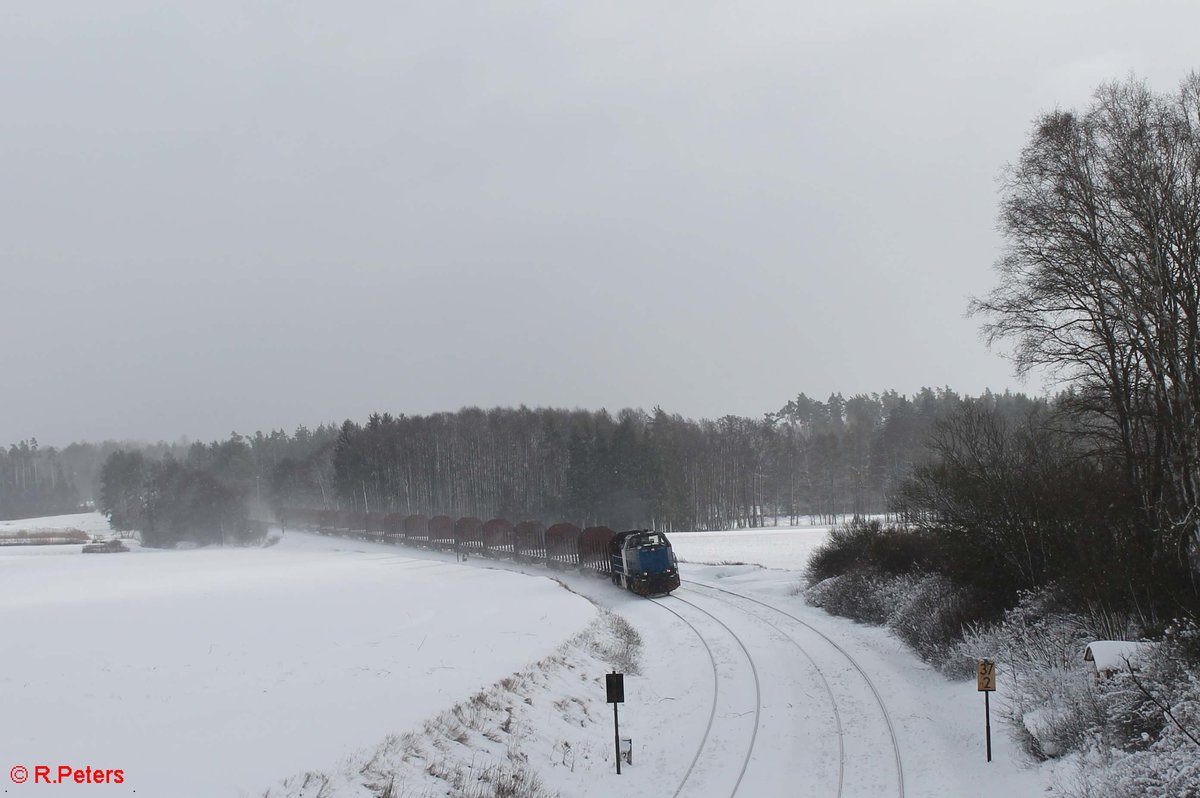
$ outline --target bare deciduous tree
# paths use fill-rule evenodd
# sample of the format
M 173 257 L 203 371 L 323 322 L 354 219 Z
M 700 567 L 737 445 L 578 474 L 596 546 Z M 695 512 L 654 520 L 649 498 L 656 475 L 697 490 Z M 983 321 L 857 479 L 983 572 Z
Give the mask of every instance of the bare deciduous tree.
M 1005 255 L 997 266 L 1001 282 L 991 294 L 972 303 L 973 311 L 986 315 L 989 340 L 1013 340 L 1018 370 L 1046 367 L 1073 385 L 1075 406 L 1093 419 L 1098 453 L 1118 458 L 1130 487 L 1138 493 L 1145 518 L 1142 532 L 1174 557 L 1196 556 L 1200 521 L 1200 245 L 1200 75 L 1193 74 L 1172 95 L 1158 95 L 1134 79 L 1102 87 L 1085 113 L 1054 111 L 1040 118 L 1018 162 L 1006 171 L 1000 226 L 1008 239 Z

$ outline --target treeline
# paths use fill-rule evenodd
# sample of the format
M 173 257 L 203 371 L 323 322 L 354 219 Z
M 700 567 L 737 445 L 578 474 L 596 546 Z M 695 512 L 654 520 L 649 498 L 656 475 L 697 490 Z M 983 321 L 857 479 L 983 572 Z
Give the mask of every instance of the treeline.
M 11 445 L 7 451 L 0 447 L 0 520 L 71 513 L 80 510 L 81 499 L 69 465 L 55 448 L 40 448 L 36 439 Z
M 467 409 L 424 416 L 372 415 L 366 422 L 269 433 L 192 446 L 185 452 L 143 453 L 136 468 L 126 461 L 132 452 L 113 453 L 105 467 L 101 507 L 123 528 L 150 528 L 166 540 L 196 539 L 204 522 L 227 529 L 233 521 L 218 507 L 281 506 L 570 521 L 586 526 L 651 527 L 668 531 L 760 527 L 812 516 L 829 520 L 884 512 L 895 487 L 930 455 L 924 444 L 934 425 L 954 412 L 963 399 L 950 389 L 926 389 L 910 398 L 894 392 L 815 400 L 801 394 L 777 411 L 756 419 L 732 416 L 698 422 L 657 408 L 652 412 L 628 409 L 619 412 L 524 408 Z M 1001 413 L 1015 418 L 1041 403 L 1019 394 L 986 395 L 986 400 Z
M 1096 433 L 1097 418 L 1081 408 L 1079 394 L 1067 393 L 1019 418 L 1005 417 L 987 403 L 967 400 L 955 413 L 936 424 L 929 442 L 934 459 L 920 466 L 897 488 L 891 509 L 925 541 L 914 564 L 919 570 L 936 570 L 970 591 L 974 605 L 986 615 L 995 615 L 1015 605 L 1022 592 L 1052 589 L 1063 596 L 1064 606 L 1136 613 L 1149 628 L 1200 606 L 1195 578 L 1200 571 L 1194 527 L 1182 533 L 1175 522 L 1160 522 L 1164 509 L 1149 501 L 1137 482 L 1152 477 L 1144 463 L 1132 473 Z
M 264 533 L 263 519 L 270 517 L 270 491 L 284 489 L 293 467 L 320 479 L 322 463 L 327 462 L 336 427 L 320 427 L 315 435 L 302 426 L 292 437 L 281 432 L 265 435 L 260 432 L 250 438 L 233 433 L 227 441 L 192 444 L 185 449 L 117 449 L 106 458 L 99 475 L 101 510 L 108 515 L 113 530 L 138 532 L 144 546 L 171 547 L 183 542 L 199 544 L 242 544 L 260 541 Z
M 177 457 L 186 455 L 189 443 L 145 443 L 106 441 L 100 443 L 76 442 L 62 448 L 42 447 L 35 438 L 11 445 L 7 451 L 0 447 L 0 520 L 80 512 L 98 507 L 101 468 L 111 454 L 119 450 L 139 450 L 155 461 L 170 454 Z
M 690 420 L 657 408 L 652 412 L 628 409 L 618 412 L 523 408 L 469 409 L 426 416 L 373 415 L 365 424 L 344 423 L 331 449 L 332 469 L 323 472 L 320 459 L 300 463 L 289 459 L 272 478 L 274 500 L 279 503 L 373 511 L 561 520 L 618 527 L 651 527 L 667 531 L 757 527 L 812 516 L 829 519 L 884 512 L 892 489 L 928 456 L 924 443 L 936 420 L 947 416 L 962 400 L 951 390 L 924 389 L 911 399 L 894 392 L 815 401 L 803 394 L 761 419 L 727 416 L 717 420 Z M 1036 402 L 1021 395 L 987 396 L 1001 412 L 1018 415 Z

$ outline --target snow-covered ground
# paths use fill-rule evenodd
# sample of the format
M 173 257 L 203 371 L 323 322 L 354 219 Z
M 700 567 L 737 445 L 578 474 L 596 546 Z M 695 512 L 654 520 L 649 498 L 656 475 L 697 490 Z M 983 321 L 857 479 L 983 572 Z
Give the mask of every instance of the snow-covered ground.
M 110 531 L 107 519 L 99 513 L 81 513 L 28 519 L 0 521 L 0 535 L 12 535 L 18 533 L 45 530 L 64 530 L 75 529 L 91 534 L 108 535 Z
M 208 798 L 260 793 L 273 781 L 296 770 L 331 768 L 342 758 L 420 720 L 545 655 L 592 619 L 595 607 L 547 579 L 418 558 L 408 552 L 357 545 L 339 540 L 289 534 L 281 544 L 264 549 L 138 550 L 128 554 L 81 555 L 79 546 L 0 547 L 0 627 L 5 634 L 0 663 L 0 749 L 9 761 L 0 768 L 71 765 L 125 770 L 124 787 L 104 786 L 109 794 Z M 22 787 L 5 783 L 10 795 L 44 794 L 30 781 Z M 64 795 L 96 786 L 58 786 Z
M 290 532 L 273 548 L 58 557 L 43 547 L 0 549 L 0 622 L 7 633 L 0 682 L 6 700 L 0 745 L 13 764 L 73 764 L 123 768 L 137 795 L 302 797 L 383 795 L 389 783 L 396 796 L 476 795 L 506 762 L 563 796 L 761 796 L 804 794 L 838 796 L 1027 796 L 1044 791 L 1045 775 L 1027 765 L 999 727 L 993 729 L 994 762 L 984 762 L 982 700 L 971 682 L 950 683 L 921 663 L 885 631 L 830 617 L 793 595 L 805 560 L 824 528 L 674 535 L 686 584 L 669 599 L 642 600 L 592 575 L 476 559 L 459 564 L 452 555 Z M 628 672 L 620 732 L 633 740 L 634 762 L 615 775 L 611 708 L 604 703 L 603 673 L 617 663 Z M 133 794 L 117 786 L 59 785 L 58 793 L 102 789 L 108 794 Z M 642 645 L 622 647 L 619 618 L 636 630 Z M 40 794 L 32 786 L 5 785 L 13 795 Z
M 799 572 L 803 571 L 812 553 L 827 537 L 830 527 L 821 525 L 790 528 L 767 528 L 724 531 L 678 533 L 671 535 L 671 541 L 679 560 L 690 563 L 718 565 L 730 563 L 750 563 L 772 568 L 788 569 Z
M 0 532 L 39 529 L 79 529 L 90 533 L 107 534 L 111 531 L 105 515 L 95 512 L 81 513 L 12 520 L 0 520 Z

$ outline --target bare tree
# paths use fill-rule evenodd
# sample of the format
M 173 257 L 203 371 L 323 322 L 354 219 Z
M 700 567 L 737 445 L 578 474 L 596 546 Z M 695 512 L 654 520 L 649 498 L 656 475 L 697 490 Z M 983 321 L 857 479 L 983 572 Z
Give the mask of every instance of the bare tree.
M 996 267 L 1001 281 L 991 294 L 972 303 L 973 311 L 986 315 L 989 340 L 1013 340 L 1018 370 L 1046 367 L 1074 386 L 1075 406 L 1093 419 L 1098 453 L 1118 458 L 1130 487 L 1138 493 L 1145 517 L 1144 534 L 1158 536 L 1157 544 L 1181 560 L 1200 549 L 1200 288 L 1200 75 L 1193 74 L 1172 95 L 1158 95 L 1134 79 L 1101 87 L 1085 113 L 1055 111 L 1041 116 L 1018 162 L 1006 171 L 1000 226 L 1007 237 L 1006 253 Z

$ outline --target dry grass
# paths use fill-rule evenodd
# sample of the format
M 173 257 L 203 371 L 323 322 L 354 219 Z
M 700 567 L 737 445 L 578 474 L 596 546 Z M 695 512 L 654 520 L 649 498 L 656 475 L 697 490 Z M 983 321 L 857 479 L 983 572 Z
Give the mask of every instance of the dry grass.
M 86 543 L 92 539 L 87 533 L 75 528 L 63 529 L 53 529 L 37 528 L 0 531 L 0 546 L 11 545 L 58 545 Z
M 602 694 L 602 677 L 593 672 L 604 665 L 635 673 L 642 643 L 637 631 L 620 616 L 603 610 L 595 622 L 549 655 L 425 721 L 417 731 L 389 737 L 374 749 L 356 756 L 341 773 L 332 774 L 305 773 L 293 777 L 263 794 L 263 798 L 315 798 L 323 794 L 362 794 L 361 789 L 376 798 L 430 798 L 449 795 L 458 798 L 554 798 L 558 795 L 542 783 L 530 761 L 550 762 L 574 771 L 578 762 L 597 756 L 586 743 L 589 733 L 552 743 L 538 740 L 529 725 L 529 709 L 553 681 L 581 684 L 582 695 L 556 696 L 552 714 L 582 728 L 597 721 L 588 704 Z M 579 666 L 571 660 L 582 652 L 592 659 L 577 683 L 572 672 Z

